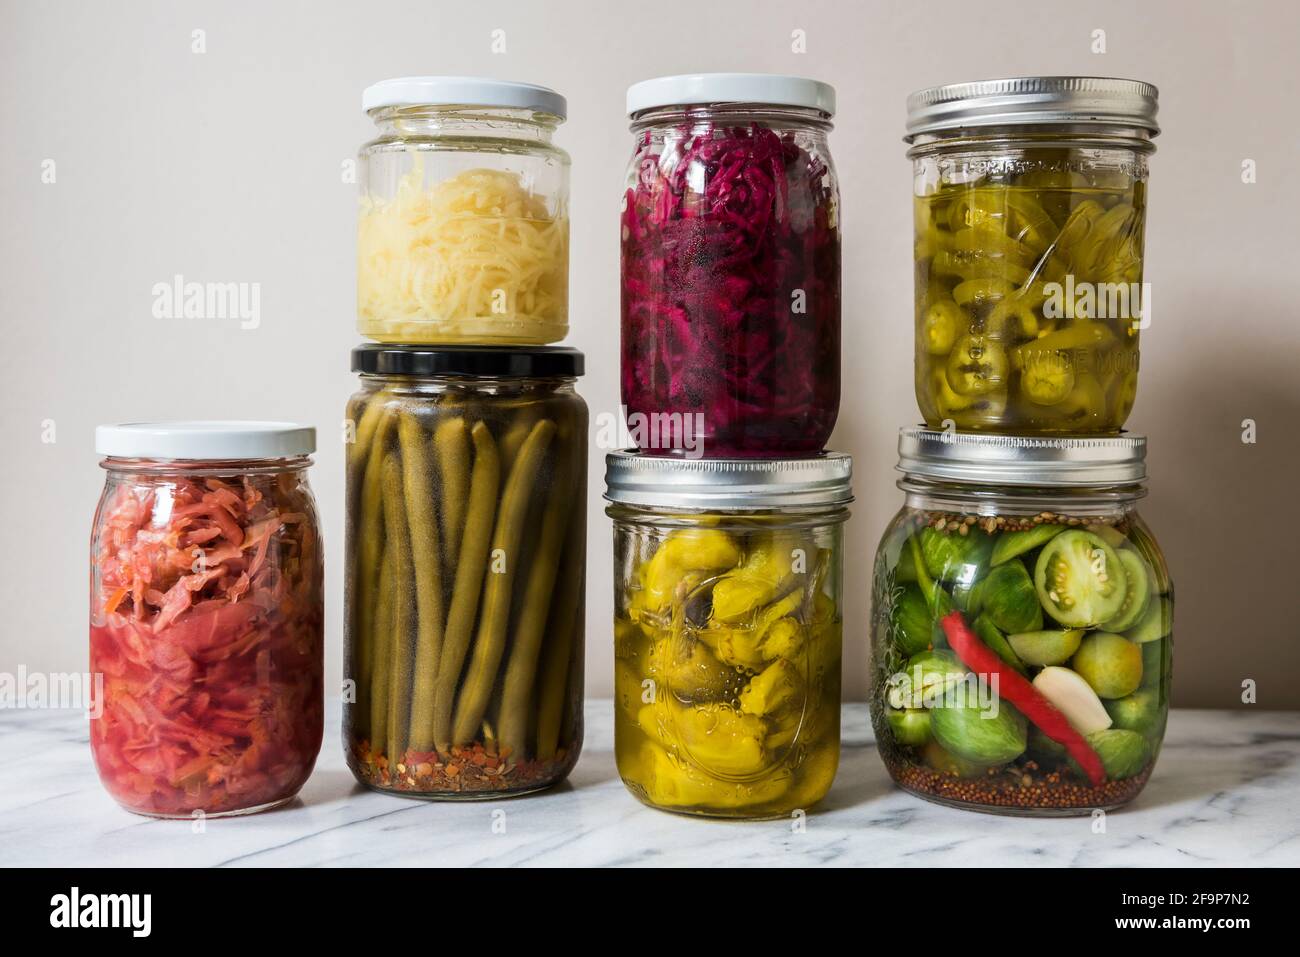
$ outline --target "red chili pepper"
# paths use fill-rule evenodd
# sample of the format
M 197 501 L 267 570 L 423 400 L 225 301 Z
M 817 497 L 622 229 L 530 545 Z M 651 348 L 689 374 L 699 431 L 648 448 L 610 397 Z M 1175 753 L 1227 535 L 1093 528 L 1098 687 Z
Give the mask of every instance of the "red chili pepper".
M 1070 755 L 1083 769 L 1093 786 L 1100 786 L 1106 779 L 1104 767 L 1099 757 L 1083 736 L 1070 725 L 1062 712 L 1024 677 L 1015 671 L 971 631 L 960 612 L 955 610 L 941 620 L 941 625 L 950 646 L 959 659 L 978 675 L 998 675 L 999 692 L 1048 737 L 1064 746 Z

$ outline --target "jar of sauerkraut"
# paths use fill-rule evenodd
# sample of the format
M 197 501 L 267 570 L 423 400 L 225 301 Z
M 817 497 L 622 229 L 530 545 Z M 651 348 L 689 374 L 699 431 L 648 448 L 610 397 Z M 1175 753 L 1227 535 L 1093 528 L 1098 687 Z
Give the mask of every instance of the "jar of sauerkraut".
M 566 115 L 566 100 L 555 91 L 535 85 L 468 77 L 408 77 L 382 81 L 363 92 L 363 107 L 378 127 L 378 136 L 362 146 L 359 155 L 360 205 L 358 227 L 358 332 L 374 340 L 418 344 L 542 344 L 560 341 L 567 333 L 569 158 L 551 139 Z
M 315 443 L 314 429 L 276 422 L 180 422 L 99 427 L 95 443 L 108 476 L 95 518 L 91 546 L 90 670 L 103 684 L 91 713 L 90 742 L 104 788 L 127 810 L 155 817 L 225 816 L 267 809 L 293 799 L 311 772 L 321 744 L 323 724 L 323 554 L 314 498 L 306 477 Z
M 1136 80 L 1069 77 L 1029 77 L 956 84 L 919 91 L 908 98 L 908 140 L 914 171 L 916 347 L 915 388 L 922 416 L 930 427 L 1017 434 L 1107 433 L 1121 429 L 1136 398 L 1140 332 L 1151 322 L 1151 300 L 1143 272 L 1149 159 L 1157 133 L 1157 88 Z
M 642 452 L 692 456 L 794 456 L 820 452 L 832 432 L 840 402 L 841 245 L 839 188 L 827 141 L 836 102 L 833 87 L 810 79 L 760 74 L 707 74 L 664 77 L 637 83 L 628 90 L 627 107 L 635 142 L 625 181 L 621 228 L 622 397 L 632 438 Z

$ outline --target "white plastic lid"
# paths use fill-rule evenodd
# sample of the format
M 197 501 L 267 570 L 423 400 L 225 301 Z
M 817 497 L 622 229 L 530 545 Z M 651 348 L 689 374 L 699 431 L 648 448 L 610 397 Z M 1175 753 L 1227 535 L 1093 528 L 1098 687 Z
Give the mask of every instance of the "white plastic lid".
M 436 76 L 413 76 L 387 79 L 365 88 L 362 97 L 363 110 L 367 112 L 385 107 L 421 105 L 524 109 L 554 115 L 563 121 L 567 116 L 567 103 L 564 97 L 552 89 L 538 85 L 476 77 Z
M 98 454 L 122 458 L 198 460 L 230 460 L 287 458 L 313 454 L 316 446 L 314 427 L 285 422 L 229 421 L 182 421 L 178 422 L 136 423 L 97 426 L 95 434 L 95 449 Z
M 835 113 L 835 92 L 833 87 L 820 81 L 794 76 L 748 73 L 715 73 L 668 76 L 637 82 L 627 90 L 626 105 L 629 116 L 646 110 L 660 107 L 718 103 L 747 103 L 779 105 L 812 109 L 831 115 Z

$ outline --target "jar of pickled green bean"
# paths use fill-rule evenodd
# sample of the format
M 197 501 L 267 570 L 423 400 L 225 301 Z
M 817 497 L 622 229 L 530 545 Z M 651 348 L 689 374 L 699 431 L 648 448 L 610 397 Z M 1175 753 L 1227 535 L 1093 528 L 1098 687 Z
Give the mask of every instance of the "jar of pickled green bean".
M 1125 805 L 1145 787 L 1159 754 L 1168 716 L 1173 648 L 1174 592 L 1164 555 L 1136 505 L 1145 492 L 1145 440 L 1141 437 L 1007 437 L 906 428 L 899 436 L 901 482 L 907 501 L 885 532 L 877 553 L 873 580 L 871 714 L 878 747 L 888 771 L 902 788 L 925 799 L 966 809 L 1030 816 L 1078 815 Z
M 842 530 L 851 500 L 849 456 L 831 452 L 801 459 L 680 459 L 616 452 L 607 457 L 608 514 L 614 519 L 615 750 L 618 770 L 629 791 L 649 806 L 694 815 L 752 819 L 784 816 L 813 805 L 827 794 L 838 767 L 840 726 Z
M 542 789 L 563 779 L 576 762 L 582 739 L 586 452 L 587 409 L 573 385 L 584 369 L 580 351 L 555 347 L 421 347 L 368 344 L 353 350 L 352 369 L 361 374 L 362 388 L 349 402 L 348 420 L 344 734 L 349 766 L 361 784 L 422 798 L 483 798 Z
M 1140 331 L 1151 322 L 1151 300 L 1143 269 L 1149 158 L 1158 129 L 1156 87 L 1140 81 L 1087 77 L 1030 77 L 949 85 L 920 91 L 909 97 L 908 140 L 914 167 L 916 392 L 923 417 L 930 427 L 1021 434 L 1103 433 L 1119 431 L 1133 407 L 1137 389 Z

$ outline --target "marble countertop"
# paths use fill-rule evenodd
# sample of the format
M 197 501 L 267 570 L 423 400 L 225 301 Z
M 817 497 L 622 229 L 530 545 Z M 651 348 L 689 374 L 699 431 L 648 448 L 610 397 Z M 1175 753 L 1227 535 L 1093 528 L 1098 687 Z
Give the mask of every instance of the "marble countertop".
M 1175 711 L 1162 754 L 1148 788 L 1128 808 L 1110 813 L 1100 834 L 1088 817 L 1060 819 L 1006 818 L 947 809 L 918 800 L 894 788 L 876 754 L 864 705 L 846 705 L 841 769 L 829 797 L 808 815 L 801 831 L 788 820 L 735 824 L 688 818 L 647 809 L 626 793 L 614 767 L 611 702 L 594 700 L 587 706 L 587 743 L 570 781 L 551 791 L 512 800 L 452 804 L 413 801 L 375 793 L 357 786 L 342 761 L 337 703 L 330 709 L 326 740 L 315 772 L 297 800 L 282 809 L 250 817 L 207 821 L 197 834 L 191 821 L 153 821 L 122 811 L 100 787 L 90 758 L 86 723 L 78 712 L 0 710 L 0 865 L 145 866 L 693 865 L 768 866 L 776 865 L 955 866 L 1034 865 L 1130 866 L 1179 865 L 1297 866 L 1300 862 L 1300 820 L 1295 803 L 1300 790 L 1300 713 Z

